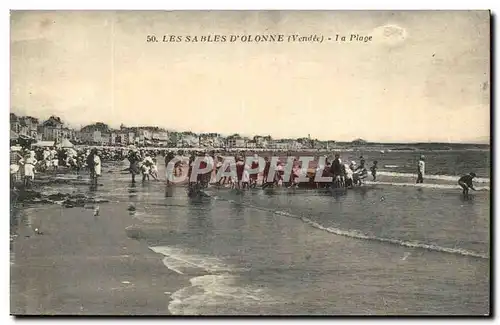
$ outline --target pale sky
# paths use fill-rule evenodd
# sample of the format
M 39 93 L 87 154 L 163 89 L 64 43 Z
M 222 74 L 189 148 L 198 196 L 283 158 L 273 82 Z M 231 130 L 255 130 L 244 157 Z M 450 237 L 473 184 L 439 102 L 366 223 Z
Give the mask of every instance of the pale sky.
M 489 142 L 490 127 L 490 38 L 489 11 L 344 12 L 322 11 L 296 12 L 165 12 L 143 11 L 113 12 L 109 11 L 37 12 L 11 12 L 11 112 L 45 118 L 55 113 L 73 127 L 101 121 L 117 128 L 121 123 L 132 126 L 155 125 L 180 131 L 257 134 L 279 137 L 310 137 L 325 140 L 351 141 L 356 138 L 385 142 Z M 334 38 L 336 34 L 344 35 L 357 34 L 372 36 L 371 43 L 338 43 L 326 40 L 322 43 L 146 43 L 146 35 L 178 35 L 287 34 L 316 34 Z

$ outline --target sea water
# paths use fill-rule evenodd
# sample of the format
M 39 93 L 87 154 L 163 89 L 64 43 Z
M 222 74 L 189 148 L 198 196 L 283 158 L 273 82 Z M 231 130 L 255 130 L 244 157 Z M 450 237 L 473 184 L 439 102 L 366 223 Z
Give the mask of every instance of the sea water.
M 490 217 L 489 156 L 482 151 L 431 156 L 428 163 L 429 174 L 441 184 L 415 185 L 412 172 L 414 156 L 401 158 L 385 155 L 388 165 L 405 167 L 381 168 L 381 175 L 398 177 L 398 181 L 370 182 L 362 187 L 346 191 L 324 191 L 280 188 L 274 189 L 241 191 L 212 187 L 204 191 L 208 196 L 188 198 L 184 187 L 165 188 L 164 182 L 139 182 L 132 186 L 128 175 L 120 173 L 121 165 L 105 164 L 101 181 L 104 186 L 96 191 L 113 202 L 128 202 L 135 205 L 133 228 L 142 234 L 134 239 L 146 242 L 164 263 L 166 271 L 190 276 L 190 280 L 166 298 L 165 306 L 172 314 L 224 314 L 347 315 L 396 314 L 417 315 L 486 314 L 489 310 Z M 464 198 L 456 183 L 459 175 L 474 170 L 482 177 L 483 190 Z M 459 158 L 474 163 L 457 163 Z M 164 171 L 164 165 L 160 164 L 160 176 Z M 381 165 L 385 164 L 382 157 L 377 157 Z

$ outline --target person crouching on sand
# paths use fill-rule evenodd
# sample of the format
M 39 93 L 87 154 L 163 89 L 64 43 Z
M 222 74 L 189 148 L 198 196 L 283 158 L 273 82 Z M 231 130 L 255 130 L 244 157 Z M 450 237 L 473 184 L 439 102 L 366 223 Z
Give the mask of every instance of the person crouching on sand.
M 464 197 L 466 197 L 468 194 L 468 190 L 471 189 L 475 191 L 477 190 L 474 187 L 472 182 L 476 175 L 475 173 L 471 172 L 470 174 L 462 176 L 459 180 L 458 183 L 462 188 Z

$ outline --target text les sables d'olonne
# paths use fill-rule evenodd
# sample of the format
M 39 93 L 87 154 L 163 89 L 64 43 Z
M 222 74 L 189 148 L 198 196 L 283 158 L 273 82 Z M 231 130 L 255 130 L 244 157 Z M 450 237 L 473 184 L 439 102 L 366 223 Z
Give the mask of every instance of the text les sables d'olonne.
M 343 35 L 337 34 L 333 36 L 326 36 L 318 34 L 303 35 L 299 34 L 292 34 L 288 35 L 282 34 L 267 34 L 229 35 L 214 34 L 206 35 L 178 35 L 166 34 L 161 36 L 151 35 L 147 35 L 146 40 L 147 43 L 225 43 L 286 43 L 321 43 L 325 42 L 336 43 L 369 43 L 373 41 L 373 37 L 368 35 L 354 34 Z

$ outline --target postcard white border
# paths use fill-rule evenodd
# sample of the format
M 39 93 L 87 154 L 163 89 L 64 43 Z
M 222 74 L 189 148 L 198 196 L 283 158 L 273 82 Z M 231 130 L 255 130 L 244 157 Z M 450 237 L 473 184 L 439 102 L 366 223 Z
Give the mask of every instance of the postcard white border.
M 453 10 L 489 9 L 496 13 L 500 12 L 498 1 L 477 0 L 468 2 L 464 1 L 442 1 L 430 0 L 408 1 L 366 1 L 356 0 L 336 2 L 319 1 L 315 0 L 299 1 L 290 0 L 286 1 L 258 0 L 248 1 L 193 1 L 157 1 L 147 0 L 135 1 L 125 0 L 119 1 L 85 0 L 64 1 L 60 0 L 30 1 L 3 1 L 1 15 L 1 32 L 4 48 L 1 52 L 1 62 L 0 66 L 2 79 L 1 97 L 4 104 L 4 119 L 0 119 L 1 130 L 6 136 L 9 131 L 9 121 L 7 117 L 10 111 L 10 93 L 9 88 L 10 68 L 9 63 L 10 59 L 9 42 L 10 27 L 9 10 L 14 9 L 39 9 L 52 10 L 56 9 L 75 10 L 83 9 L 92 10 L 112 9 L 117 10 L 136 10 L 219 9 L 297 9 L 310 10 L 314 9 L 345 10 L 349 9 L 364 10 L 426 10 L 430 9 Z M 10 311 L 9 300 L 10 289 L 9 280 L 10 267 L 8 262 L 9 258 L 9 246 L 7 242 L 9 227 L 7 223 L 8 218 L 9 196 L 7 185 L 9 181 L 7 177 L 7 154 L 2 155 L 4 173 L 0 173 L 1 193 L 0 197 L 4 202 L 4 213 L 5 231 L 0 257 L 3 262 L 0 266 L 2 278 L 0 292 L 2 296 L 1 311 L 2 324 L 11 324 L 15 321 L 12 317 L 8 316 Z M 115 319 L 114 322 L 130 321 L 141 322 L 148 322 L 154 320 L 132 319 Z M 442 320 L 419 319 L 411 322 L 434 323 Z M 8 143 L 6 139 L 0 143 L 4 153 L 8 153 Z M 83 321 L 96 324 L 103 323 L 108 319 L 98 320 L 87 319 Z M 278 320 L 262 320 L 254 319 L 254 321 L 262 324 Z M 499 194 L 495 190 L 495 201 L 500 203 Z M 499 220 L 495 224 L 494 232 L 498 234 Z M 495 43 L 498 44 L 498 33 L 494 33 Z M 221 320 L 203 320 L 208 323 L 217 322 Z M 495 84 L 494 92 L 498 94 L 498 85 Z M 40 321 L 40 319 L 24 320 L 28 322 Z M 341 320 L 331 319 L 337 322 L 346 322 L 349 320 Z M 494 165 L 495 171 L 499 164 L 498 159 Z M 498 113 L 495 119 L 495 124 L 498 125 Z M 410 320 L 400 320 L 397 322 L 410 322 Z M 183 322 L 193 322 L 184 318 Z M 444 320 L 450 323 L 457 320 Z M 298 322 L 310 322 L 302 319 Z M 387 318 L 377 320 L 385 322 Z M 498 143 L 493 150 L 497 151 Z M 286 322 L 292 319 L 281 319 Z M 60 320 L 64 323 L 71 320 Z M 494 283 L 498 285 L 498 277 Z M 173 321 L 173 319 L 159 321 Z M 498 135 L 495 130 L 496 139 Z M 494 180 L 496 186 L 496 176 Z M 492 304 L 495 299 L 491 299 Z

